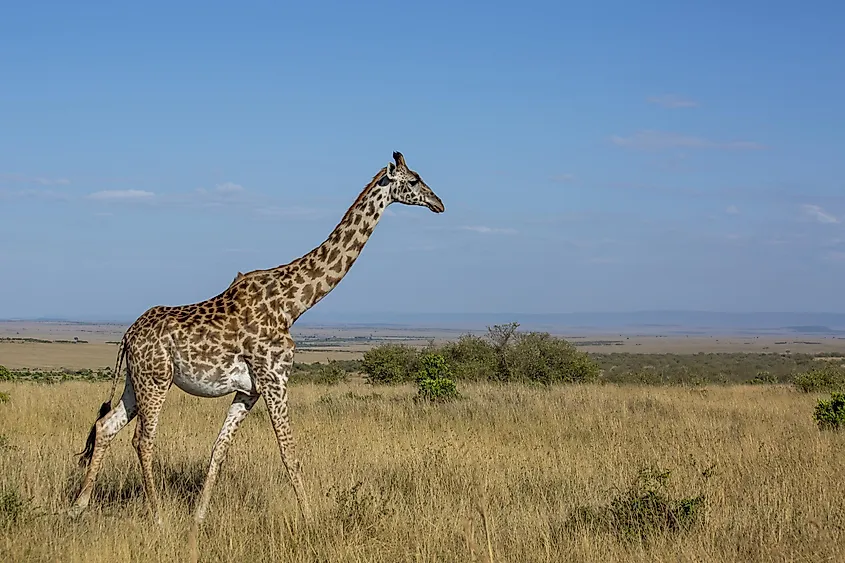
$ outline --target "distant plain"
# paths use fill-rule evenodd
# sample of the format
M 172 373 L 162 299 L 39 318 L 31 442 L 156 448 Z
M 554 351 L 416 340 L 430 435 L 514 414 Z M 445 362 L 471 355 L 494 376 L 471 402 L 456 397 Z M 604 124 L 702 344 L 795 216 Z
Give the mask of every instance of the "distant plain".
M 551 333 L 565 338 L 585 351 L 603 353 L 618 352 L 652 354 L 737 353 L 805 353 L 810 354 L 842 352 L 845 356 L 845 336 L 791 333 L 753 335 L 745 334 L 660 334 L 652 327 L 639 333 L 634 330 L 597 332 L 568 329 L 551 329 Z M 93 369 L 112 366 L 115 360 L 116 346 L 128 324 L 16 321 L 0 321 L 0 364 L 12 369 L 24 368 L 43 369 Z M 374 345 L 388 341 L 402 342 L 415 346 L 423 346 L 431 340 L 438 342 L 455 338 L 464 333 L 485 334 L 484 326 L 462 329 L 451 329 L 377 326 L 306 326 L 294 326 L 293 333 L 298 345 L 297 361 L 306 363 L 345 359 L 360 359 L 365 351 Z M 73 343 L 74 337 L 85 343 Z

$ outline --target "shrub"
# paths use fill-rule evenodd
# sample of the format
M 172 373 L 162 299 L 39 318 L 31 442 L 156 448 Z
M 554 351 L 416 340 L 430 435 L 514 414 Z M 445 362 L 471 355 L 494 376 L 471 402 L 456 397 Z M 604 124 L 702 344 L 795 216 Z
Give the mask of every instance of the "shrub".
M 773 376 L 768 370 L 762 370 L 758 371 L 754 378 L 749 382 L 756 385 L 759 384 L 775 384 L 778 382 L 776 377 Z
M 9 369 L 2 365 L 0 365 L 0 381 L 9 381 L 13 379 L 13 375 L 11 371 Z
M 417 362 L 418 352 L 405 344 L 388 344 L 372 348 L 365 352 L 361 364 L 361 368 L 365 375 L 368 383 L 395 384 L 413 380 L 414 370 Z
M 6 485 L 0 491 L 0 529 L 7 529 L 17 524 L 23 523 L 36 515 L 31 499 L 24 498 L 17 487 Z
M 329 360 L 328 364 L 321 364 L 318 369 L 314 379 L 315 383 L 331 385 L 337 384 L 348 379 L 348 372 L 341 367 L 335 360 Z
M 358 481 L 348 490 L 339 489 L 332 486 L 325 495 L 335 501 L 334 511 L 334 517 L 338 520 L 346 534 L 355 533 L 360 533 L 368 536 L 374 534 L 382 525 L 384 520 L 392 515 L 394 511 L 386 494 L 381 490 L 375 493 L 363 488 L 363 482 Z
M 439 354 L 427 353 L 422 356 L 419 361 L 419 368 L 416 375 L 418 390 L 417 399 L 434 402 L 453 400 L 459 397 L 455 384 L 451 377 L 451 371 L 443 356 Z
M 507 379 L 512 380 L 532 381 L 545 384 L 560 383 L 591 382 L 595 380 L 599 373 L 598 365 L 585 353 L 578 350 L 566 340 L 554 337 L 547 333 L 534 332 L 516 334 L 514 344 L 506 350 L 506 364 L 509 371 Z
M 793 380 L 793 384 L 799 389 L 804 392 L 835 391 L 842 390 L 845 386 L 845 370 L 838 365 L 826 361 L 824 366 L 807 371 L 796 376 Z
M 449 365 L 456 379 L 467 380 L 487 380 L 493 378 L 499 367 L 499 362 L 496 349 L 489 341 L 475 335 L 467 334 L 462 336 L 456 341 L 446 343 L 439 351 Z
M 845 393 L 839 392 L 832 392 L 830 400 L 819 400 L 814 410 L 813 416 L 819 428 L 823 430 L 836 430 L 845 427 Z
M 8 402 L 10 400 L 10 396 L 6 393 L 4 392 L 0 392 L 0 404 Z
M 703 518 L 706 505 L 706 498 L 704 494 L 676 499 L 671 498 L 667 492 L 667 485 L 670 475 L 669 471 L 645 469 L 640 471 L 634 482 L 625 490 L 618 493 L 607 505 L 595 508 L 586 506 L 578 507 L 567 523 L 571 527 L 586 527 L 615 534 L 626 540 L 643 541 L 654 535 L 665 535 L 688 531 Z M 703 478 L 708 478 L 710 474 L 710 468 L 702 473 Z

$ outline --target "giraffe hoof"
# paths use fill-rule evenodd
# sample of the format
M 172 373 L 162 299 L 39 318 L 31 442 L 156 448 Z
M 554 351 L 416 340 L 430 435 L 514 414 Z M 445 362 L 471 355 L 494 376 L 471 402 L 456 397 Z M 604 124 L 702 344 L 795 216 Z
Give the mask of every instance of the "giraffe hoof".
M 82 514 L 85 510 L 85 507 L 77 505 L 73 505 L 66 511 L 66 515 L 72 520 L 77 520 Z

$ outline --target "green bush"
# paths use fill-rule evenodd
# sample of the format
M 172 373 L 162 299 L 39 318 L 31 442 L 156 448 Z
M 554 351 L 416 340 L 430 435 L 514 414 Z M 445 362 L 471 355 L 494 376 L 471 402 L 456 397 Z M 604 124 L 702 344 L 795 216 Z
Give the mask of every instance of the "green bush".
M 819 400 L 814 410 L 813 416 L 819 428 L 823 430 L 836 430 L 845 427 L 845 393 L 839 392 L 832 392 L 830 400 Z
M 594 381 L 599 375 L 599 366 L 589 356 L 564 339 L 542 332 L 517 333 L 518 323 L 488 327 L 487 339 L 469 334 L 463 335 L 458 340 L 436 347 L 432 343 L 421 353 L 405 345 L 389 344 L 374 347 L 366 352 L 361 363 L 362 370 L 370 383 L 399 383 L 414 380 L 419 367 L 420 358 L 428 353 L 441 356 L 452 374 L 446 379 L 500 381 L 530 381 L 546 384 Z
M 585 528 L 612 533 L 625 540 L 646 541 L 652 536 L 675 534 L 691 530 L 695 525 L 703 520 L 706 504 L 706 497 L 703 493 L 695 496 L 678 498 L 671 498 L 666 490 L 670 475 L 669 471 L 643 469 L 627 489 L 618 493 L 607 505 L 599 507 L 582 506 L 577 508 L 566 524 L 571 528 Z M 707 469 L 702 474 L 703 480 L 709 478 L 711 469 Z
M 368 383 L 395 384 L 414 380 L 414 374 L 419 353 L 415 349 L 403 344 L 387 344 L 372 348 L 364 353 L 361 364 L 361 368 L 367 379 Z
M 778 383 L 777 379 L 770 372 L 766 370 L 758 371 L 754 378 L 749 382 L 752 384 L 757 385 L 761 384 L 765 385 L 770 384 L 774 384 Z
M 0 392 L 0 404 L 8 402 L 10 400 L 10 396 L 6 393 L 4 392 Z
M 426 401 L 435 402 L 453 400 L 459 397 L 450 369 L 443 355 L 432 353 L 428 353 L 421 356 L 419 363 L 419 368 L 416 375 L 416 380 L 418 387 L 417 399 Z
M 451 368 L 456 379 L 477 381 L 490 379 L 498 371 L 499 363 L 496 348 L 488 341 L 475 335 L 467 334 L 461 336 L 458 340 L 444 344 L 439 351 Z
M 803 373 L 797 375 L 793 380 L 793 384 L 799 389 L 804 392 L 821 392 L 842 390 L 845 386 L 845 370 L 840 366 L 831 362 L 825 361 L 822 367 L 815 368 Z
M 0 365 L 0 381 L 9 381 L 13 379 L 13 375 L 11 371 L 9 369 L 2 365 Z
M 513 345 L 506 350 L 508 375 L 506 379 L 511 380 L 538 382 L 544 384 L 586 382 L 594 381 L 598 377 L 599 371 L 598 365 L 585 353 L 578 350 L 572 344 L 561 338 L 553 337 L 549 333 L 529 332 L 517 334 Z
M 346 380 L 349 376 L 348 372 L 339 365 L 337 361 L 329 360 L 328 364 L 321 364 L 314 379 L 315 383 L 331 385 L 337 384 Z

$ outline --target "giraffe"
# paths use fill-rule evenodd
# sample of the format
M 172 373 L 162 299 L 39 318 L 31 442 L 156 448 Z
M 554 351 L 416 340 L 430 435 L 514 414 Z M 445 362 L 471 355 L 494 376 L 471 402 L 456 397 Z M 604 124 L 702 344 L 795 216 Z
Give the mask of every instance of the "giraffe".
M 204 521 L 217 475 L 238 427 L 263 395 L 281 456 L 295 494 L 300 513 L 307 522 L 311 517 L 310 505 L 304 489 L 300 462 L 296 457 L 289 416 L 287 383 L 293 363 L 295 344 L 289 330 L 297 319 L 327 295 L 351 268 L 390 203 L 423 206 L 438 214 L 446 210 L 440 198 L 427 186 L 418 173 L 408 168 L 402 153 L 393 152 L 393 160 L 375 174 L 325 241 L 308 253 L 279 267 L 239 274 L 225 291 L 202 302 L 178 306 L 155 306 L 142 313 L 126 331 L 119 345 L 110 395 L 101 407 L 78 463 L 87 469 L 82 486 L 67 514 L 75 518 L 87 508 L 98 471 L 111 439 L 134 418 L 138 418 L 132 442 L 139 458 L 147 504 L 157 522 L 161 522 L 152 466 L 153 448 L 160 414 L 169 388 L 174 384 L 185 392 L 201 397 L 218 397 L 235 394 L 211 452 L 205 479 L 192 517 L 196 528 Z M 124 360 L 126 369 L 123 394 L 116 406 L 111 406 Z

